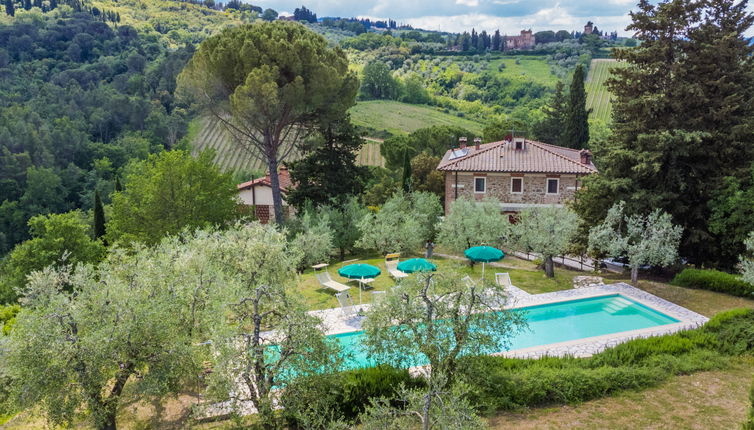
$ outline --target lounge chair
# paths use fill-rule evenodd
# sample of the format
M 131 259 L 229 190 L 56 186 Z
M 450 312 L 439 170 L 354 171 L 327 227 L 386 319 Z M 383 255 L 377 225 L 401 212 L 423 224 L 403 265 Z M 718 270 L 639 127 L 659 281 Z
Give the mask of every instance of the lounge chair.
M 385 264 L 389 275 L 397 281 L 406 277 L 408 277 L 408 274 L 402 271 L 398 270 L 397 266 L 399 262 L 399 253 L 385 255 Z
M 335 295 L 340 305 L 343 315 L 347 317 L 357 315 L 357 311 L 349 293 L 345 291 Z
M 496 273 L 495 276 L 496 283 L 500 286 L 505 288 L 507 287 L 511 287 L 512 285 L 509 273 Z
M 315 275 L 320 284 L 324 287 L 335 291 L 339 293 L 348 291 L 351 288 L 348 286 L 333 280 L 332 279 L 326 269 L 319 272 L 315 272 Z M 317 264 L 319 265 L 313 266 L 315 270 L 326 268 L 328 264 Z
M 461 279 L 466 285 L 468 288 L 475 287 L 477 286 L 475 281 L 468 275 Z

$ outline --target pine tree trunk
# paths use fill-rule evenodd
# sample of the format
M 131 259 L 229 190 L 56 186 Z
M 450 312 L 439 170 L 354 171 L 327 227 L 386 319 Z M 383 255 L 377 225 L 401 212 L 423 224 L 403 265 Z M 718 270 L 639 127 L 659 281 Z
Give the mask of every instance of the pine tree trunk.
M 553 261 L 552 256 L 546 256 L 544 260 L 544 267 L 545 273 L 548 278 L 553 278 L 554 276 L 554 265 Z
M 278 160 L 274 157 L 269 157 L 268 162 L 268 166 L 270 177 L 270 181 L 272 192 L 274 212 L 275 221 L 278 225 L 283 223 L 282 198 L 279 183 L 279 178 L 277 169 L 278 167 Z

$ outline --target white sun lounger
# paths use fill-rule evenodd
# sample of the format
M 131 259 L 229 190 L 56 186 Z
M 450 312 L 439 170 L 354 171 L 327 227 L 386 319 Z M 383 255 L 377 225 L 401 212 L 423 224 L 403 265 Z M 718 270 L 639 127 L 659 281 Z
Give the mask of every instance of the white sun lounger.
M 402 271 L 398 270 L 397 266 L 399 262 L 399 252 L 394 254 L 388 254 L 385 258 L 385 264 L 389 275 L 397 281 L 398 280 L 405 278 L 409 276 L 408 274 Z
M 504 287 L 504 288 L 513 286 L 512 285 L 511 280 L 509 274 L 510 273 L 496 273 L 495 276 L 496 283 L 500 286 Z
M 331 278 L 328 272 L 323 272 L 315 274 L 320 284 L 326 288 L 333 290 L 339 293 L 349 291 L 350 287 L 346 285 L 333 280 Z
M 357 314 L 357 311 L 354 305 L 349 293 L 345 291 L 335 295 L 340 305 L 342 312 L 344 316 L 349 317 Z

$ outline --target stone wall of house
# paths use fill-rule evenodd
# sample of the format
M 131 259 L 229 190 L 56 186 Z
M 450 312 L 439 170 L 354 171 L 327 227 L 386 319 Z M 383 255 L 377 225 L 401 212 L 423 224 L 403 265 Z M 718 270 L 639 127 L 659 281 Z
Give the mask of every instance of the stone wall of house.
M 486 197 L 493 197 L 502 203 L 519 204 L 562 204 L 573 199 L 576 190 L 581 184 L 583 178 L 573 174 L 528 174 L 458 172 L 458 185 L 457 196 L 480 200 Z M 456 172 L 446 172 L 445 179 L 446 212 L 456 195 L 455 187 L 456 181 Z M 558 194 L 546 194 L 547 178 L 559 178 Z M 523 189 L 521 193 L 511 193 L 511 180 L 514 176 L 523 178 Z M 474 181 L 475 177 L 486 177 L 486 188 L 484 193 L 478 193 L 474 191 Z

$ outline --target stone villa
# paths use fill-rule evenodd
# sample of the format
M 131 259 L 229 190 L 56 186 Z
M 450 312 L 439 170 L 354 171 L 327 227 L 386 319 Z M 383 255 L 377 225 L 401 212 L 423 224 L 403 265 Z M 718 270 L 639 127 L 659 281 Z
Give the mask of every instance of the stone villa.
M 459 138 L 459 147 L 446 152 L 437 169 L 445 173 L 445 202 L 446 210 L 455 199 L 463 197 L 480 200 L 486 197 L 491 197 L 501 201 L 501 212 L 514 214 L 525 208 L 547 205 L 562 205 L 573 197 L 580 184 L 583 177 L 597 172 L 590 151 L 566 148 L 517 137 L 513 139 L 483 144 L 479 138 L 475 139 L 474 146 L 466 146 L 466 138 Z

